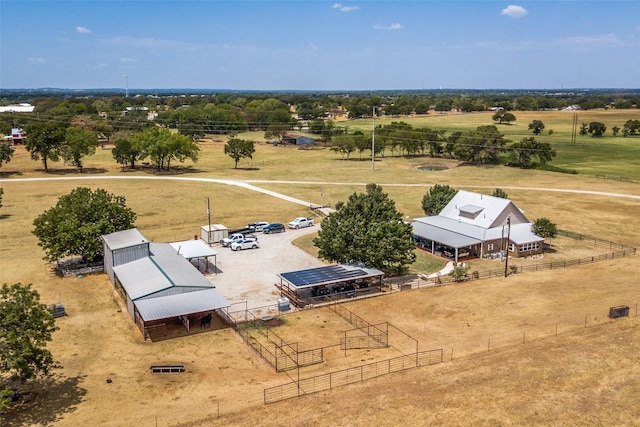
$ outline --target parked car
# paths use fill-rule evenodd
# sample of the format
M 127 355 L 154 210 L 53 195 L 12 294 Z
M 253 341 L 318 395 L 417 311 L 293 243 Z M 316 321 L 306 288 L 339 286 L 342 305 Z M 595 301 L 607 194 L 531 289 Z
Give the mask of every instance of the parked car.
M 234 242 L 241 240 L 245 238 L 254 238 L 257 240 L 256 236 L 240 233 L 233 233 L 235 234 L 231 234 L 227 237 L 222 239 L 220 242 L 223 247 L 227 247 L 231 245 Z
M 283 224 L 279 223 L 271 223 L 273 224 L 269 224 L 266 226 L 262 227 L 262 232 L 265 234 L 276 233 L 285 232 L 285 227 Z
M 268 223 L 270 222 L 262 221 L 257 221 L 259 222 L 254 222 L 247 225 L 247 229 L 248 229 L 253 232 L 263 231 L 264 227 L 270 224 Z
M 242 250 L 245 249 L 254 249 L 259 248 L 259 244 L 257 239 L 255 238 L 245 238 L 233 242 L 230 246 L 231 250 L 236 251 Z
M 311 291 L 312 295 L 315 297 L 323 296 L 331 294 L 328 288 L 324 286 L 314 286 Z
M 288 223 L 288 227 L 292 229 L 296 229 L 313 226 L 314 222 L 313 218 L 299 217 Z

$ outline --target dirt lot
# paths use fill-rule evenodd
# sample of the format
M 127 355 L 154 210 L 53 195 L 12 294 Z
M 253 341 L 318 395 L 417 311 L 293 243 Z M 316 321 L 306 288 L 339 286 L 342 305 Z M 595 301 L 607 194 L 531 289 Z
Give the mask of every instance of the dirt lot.
M 255 233 L 260 243 L 260 248 L 240 251 L 233 251 L 219 245 L 215 246 L 219 252 L 217 259 L 217 267 L 220 273 L 207 276 L 229 303 L 234 304 L 234 309 L 242 309 L 244 305 L 235 304 L 245 302 L 248 309 L 259 307 L 269 306 L 272 311 L 277 305 L 277 299 L 281 296 L 274 285 L 279 279 L 277 274 L 291 271 L 324 266 L 323 262 L 309 255 L 305 252 L 291 244 L 293 240 L 305 234 L 316 233 L 319 228 L 318 224 L 311 227 L 295 230 L 286 229 L 286 232 L 271 234 Z M 269 310 L 265 309 L 264 314 Z

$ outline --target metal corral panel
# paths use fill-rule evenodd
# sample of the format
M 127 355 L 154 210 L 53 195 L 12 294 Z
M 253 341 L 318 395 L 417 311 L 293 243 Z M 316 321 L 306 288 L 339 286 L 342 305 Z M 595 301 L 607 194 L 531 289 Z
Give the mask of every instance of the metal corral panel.
M 177 295 L 168 296 L 135 301 L 135 305 L 138 312 L 145 322 L 156 320 L 169 318 L 209 311 L 229 306 L 228 302 L 214 289 L 207 289 L 194 292 L 190 292 Z

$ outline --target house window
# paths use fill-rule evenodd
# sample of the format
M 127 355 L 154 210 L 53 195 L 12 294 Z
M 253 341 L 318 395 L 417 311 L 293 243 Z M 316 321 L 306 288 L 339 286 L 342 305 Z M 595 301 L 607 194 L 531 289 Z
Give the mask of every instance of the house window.
M 539 243 L 540 242 L 531 242 L 533 243 L 529 243 L 519 246 L 519 250 L 520 252 L 531 251 L 535 251 L 539 249 L 540 248 Z
M 494 249 L 494 244 L 491 243 L 487 245 L 487 250 L 489 251 L 493 251 Z
M 515 248 L 515 245 L 512 243 L 511 242 L 508 246 L 508 250 L 511 252 L 514 252 Z

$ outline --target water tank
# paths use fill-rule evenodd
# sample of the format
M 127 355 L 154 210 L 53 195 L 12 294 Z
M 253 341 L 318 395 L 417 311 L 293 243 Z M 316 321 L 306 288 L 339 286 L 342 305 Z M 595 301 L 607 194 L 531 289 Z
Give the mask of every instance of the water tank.
M 284 297 L 277 299 L 278 306 L 278 310 L 281 311 L 285 311 L 290 310 L 290 302 L 289 298 L 285 297 Z

